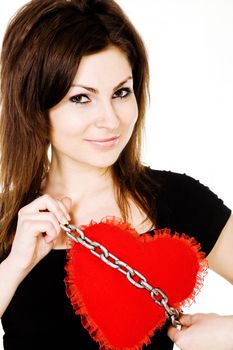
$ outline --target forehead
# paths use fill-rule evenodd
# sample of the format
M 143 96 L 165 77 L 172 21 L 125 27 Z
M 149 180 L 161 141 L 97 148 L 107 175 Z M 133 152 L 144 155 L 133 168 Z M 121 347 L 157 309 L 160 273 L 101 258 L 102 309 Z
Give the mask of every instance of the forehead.
M 132 74 L 132 69 L 129 61 L 126 55 L 123 51 L 116 47 L 110 46 L 104 50 L 97 53 L 86 56 L 83 56 L 80 62 L 73 84 L 87 84 L 91 86 L 93 85 L 97 87 L 102 84 L 108 85 L 117 84 L 125 79 Z

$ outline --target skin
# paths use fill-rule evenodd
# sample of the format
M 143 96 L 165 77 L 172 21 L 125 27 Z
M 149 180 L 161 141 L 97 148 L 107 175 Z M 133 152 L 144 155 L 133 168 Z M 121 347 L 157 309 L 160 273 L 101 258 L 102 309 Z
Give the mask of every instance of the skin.
M 111 175 L 111 167 L 117 159 L 131 137 L 138 115 L 137 103 L 133 90 L 132 69 L 125 55 L 118 48 L 110 47 L 105 50 L 93 55 L 83 57 L 72 85 L 68 93 L 59 104 L 49 111 L 51 130 L 50 138 L 52 150 L 51 167 L 47 178 L 41 189 L 44 194 L 23 208 L 19 211 L 17 228 L 11 252 L 7 258 L 0 266 L 0 288 L 1 292 L 0 317 L 6 308 L 20 283 L 33 267 L 52 249 L 66 248 L 66 238 L 64 232 L 60 228 L 60 224 L 67 224 L 71 219 L 73 224 L 88 224 L 91 219 L 98 221 L 107 214 L 121 216 L 115 200 Z M 233 349 L 233 342 L 230 330 L 233 326 L 232 317 L 201 315 L 195 317 L 183 316 L 184 329 L 179 331 L 171 327 L 168 334 L 183 350 L 202 349 Z M 232 217 L 226 225 L 208 258 L 210 267 L 227 279 L 233 281 L 232 257 L 233 237 L 233 222 Z M 230 347 L 222 347 L 220 340 L 215 347 L 212 342 L 212 336 L 213 332 L 218 332 L 219 340 L 227 331 Z M 143 218 L 136 207 L 131 202 L 132 218 L 131 224 L 136 228 Z M 108 139 L 119 135 L 118 141 L 106 145 L 93 143 L 89 141 Z M 147 230 L 143 227 L 142 232 Z
M 88 212 L 87 202 L 91 202 L 93 207 L 89 211 L 102 207 L 100 202 L 109 195 L 111 199 L 107 201 L 108 206 L 113 199 L 112 195 L 111 166 L 117 159 L 131 137 L 138 115 L 137 103 L 133 90 L 132 70 L 127 58 L 120 50 L 114 47 L 109 47 L 108 49 L 93 55 L 83 57 L 76 75 L 69 91 L 59 104 L 49 111 L 51 130 L 50 141 L 51 139 L 52 153 L 51 166 L 47 181 L 44 185 L 43 191 L 45 195 L 44 201 L 39 198 L 20 210 L 18 223 L 15 238 L 10 256 L 18 256 L 19 261 L 28 260 L 29 266 L 33 260 L 33 266 L 37 262 L 52 248 L 66 247 L 64 242 L 65 236 L 64 232 L 60 230 L 59 223 L 64 223 L 73 218 L 72 222 L 84 222 L 76 218 L 77 211 L 82 216 L 82 212 Z M 37 240 L 37 252 L 33 254 L 34 245 L 30 245 L 30 238 L 21 239 L 28 231 L 35 231 L 34 236 Z M 51 228 L 48 233 L 41 236 L 40 232 L 46 232 L 46 224 L 47 220 Z M 117 137 L 117 141 L 104 142 L 100 141 Z M 72 210 L 70 214 L 71 205 L 79 210 Z M 58 207 L 63 213 L 58 212 Z M 49 212 L 40 212 L 46 210 Z
M 173 327 L 170 327 L 168 334 L 171 339 L 175 342 L 177 346 L 183 350 L 232 350 L 233 348 L 233 316 L 222 316 L 214 314 L 197 314 L 195 315 L 188 315 L 182 316 L 180 320 L 183 326 L 181 330 L 179 330 Z M 222 231 L 215 245 L 207 258 L 209 267 L 221 275 L 233 284 L 233 216 L 231 216 Z
M 10 254 L 0 265 L 0 287 L 1 293 L 0 316 L 4 313 L 18 286 L 35 265 L 53 249 L 66 248 L 66 237 L 59 224 L 66 224 L 72 219 L 73 224 L 90 222 L 90 218 L 98 221 L 98 217 L 103 217 L 108 213 L 119 217 L 119 212 L 114 195 L 111 173 L 111 167 L 117 159 L 131 137 L 138 115 L 137 104 L 133 89 L 132 68 L 126 56 L 118 49 L 110 46 L 108 49 L 93 55 L 83 57 L 69 92 L 60 103 L 49 111 L 51 130 L 51 142 L 52 152 L 51 167 L 46 182 L 42 184 L 42 196 L 20 209 L 15 236 Z M 103 139 L 109 139 L 117 136 L 117 141 L 102 144 Z M 87 140 L 97 140 L 102 142 L 94 143 Z
M 216 314 L 196 314 L 194 315 L 186 315 L 182 316 L 180 320 L 182 324 L 182 330 L 179 331 L 173 327 L 170 328 L 168 332 L 169 337 L 173 340 L 180 349 L 185 350 L 185 349 L 192 350 L 233 350 L 233 316 L 220 316 Z
M 121 216 L 120 211 L 116 203 L 111 176 L 111 167 L 116 161 L 128 142 L 131 136 L 138 117 L 138 108 L 133 89 L 132 69 L 126 56 L 118 49 L 110 46 L 107 50 L 82 58 L 80 65 L 69 92 L 60 103 L 50 110 L 52 155 L 51 168 L 43 192 L 57 197 L 68 196 L 72 199 L 72 222 L 76 224 L 80 223 L 88 224 L 91 219 L 101 220 L 106 214 L 110 215 Z M 119 140 L 111 147 L 102 147 L 87 140 L 97 140 L 108 139 L 119 135 Z M 132 222 L 137 227 L 142 220 L 136 208 L 132 205 L 133 217 Z
M 117 48 L 112 47 L 97 54 L 85 57 L 82 59 L 77 73 L 69 92 L 60 103 L 50 110 L 51 136 L 51 140 L 53 151 L 52 165 L 50 175 L 55 177 L 55 172 L 62 177 L 75 176 L 76 170 L 83 173 L 86 177 L 89 171 L 101 174 L 115 162 L 131 137 L 138 115 L 138 111 L 136 99 L 133 90 L 133 82 L 131 66 L 123 53 Z M 98 147 L 85 140 L 95 140 L 108 139 L 116 136 L 120 136 L 119 141 L 115 147 L 109 148 Z

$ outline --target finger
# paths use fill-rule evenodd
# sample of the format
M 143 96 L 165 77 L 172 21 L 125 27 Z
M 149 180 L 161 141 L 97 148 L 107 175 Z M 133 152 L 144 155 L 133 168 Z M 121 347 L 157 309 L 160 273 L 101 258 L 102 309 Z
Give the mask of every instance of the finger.
M 58 235 L 60 233 L 61 229 L 60 225 L 55 215 L 51 212 L 39 212 L 41 213 L 29 214 L 25 214 L 21 217 L 20 221 L 25 225 L 28 221 L 30 223 L 32 230 L 33 228 L 33 224 L 35 221 L 40 222 L 44 221 L 45 222 L 49 222 L 53 224 Z
M 25 226 L 27 225 L 31 227 L 31 231 L 33 230 L 34 237 L 37 237 L 43 233 L 45 234 L 44 238 L 46 242 L 46 243 L 50 243 L 54 241 L 58 237 L 58 233 L 55 227 L 52 222 L 47 221 L 43 221 L 37 220 L 39 221 L 31 220 L 33 221 L 28 220 L 26 224 L 25 222 Z
M 192 325 L 193 321 L 193 315 L 187 314 L 181 314 L 180 318 L 179 316 L 179 321 L 181 324 L 181 329 L 177 329 L 176 327 L 172 326 L 170 326 L 167 333 L 171 340 L 176 343 L 180 334 L 180 332 L 184 331 L 188 327 Z
M 182 326 L 189 327 L 194 324 L 205 318 L 208 318 L 210 314 L 209 314 L 201 313 L 198 313 L 194 314 L 190 314 L 182 315 L 179 319 L 180 323 L 181 321 Z M 215 314 L 211 314 L 212 315 L 217 315 Z
M 72 203 L 72 199 L 69 197 L 66 196 L 62 198 L 61 201 L 65 206 L 68 211 L 72 210 L 71 209 Z
M 46 210 L 54 213 L 60 223 L 64 224 L 68 224 L 68 221 L 66 215 L 59 204 L 57 200 L 53 198 L 49 195 L 46 194 L 40 197 L 39 197 L 29 204 L 22 208 L 21 208 L 19 212 L 19 216 L 20 216 L 26 213 L 40 212 Z
M 180 322 L 182 326 L 188 327 L 192 325 L 194 320 L 193 319 L 193 315 L 187 314 L 184 315 L 183 313 L 179 319 Z
M 170 339 L 175 343 L 176 343 L 178 336 L 180 331 L 176 328 L 172 326 L 170 327 L 169 328 L 167 333 Z
M 63 212 L 64 212 L 68 221 L 72 220 L 71 219 L 69 212 L 71 207 L 72 201 L 69 197 L 65 197 L 60 200 L 58 200 L 58 204 Z

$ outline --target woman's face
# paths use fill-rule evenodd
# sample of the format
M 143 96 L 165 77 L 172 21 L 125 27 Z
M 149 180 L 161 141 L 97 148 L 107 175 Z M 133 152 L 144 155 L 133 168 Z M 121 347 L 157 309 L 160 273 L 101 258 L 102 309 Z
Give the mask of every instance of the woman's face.
M 101 168 L 105 168 L 111 166 L 117 159 L 131 137 L 138 115 L 138 109 L 136 100 L 133 89 L 132 69 L 128 60 L 124 53 L 114 46 L 112 46 L 98 53 L 83 57 L 80 63 L 76 76 L 68 93 L 59 104 L 53 107 L 49 112 L 51 128 L 51 142 L 54 156 L 56 157 L 60 164 L 68 161 Z

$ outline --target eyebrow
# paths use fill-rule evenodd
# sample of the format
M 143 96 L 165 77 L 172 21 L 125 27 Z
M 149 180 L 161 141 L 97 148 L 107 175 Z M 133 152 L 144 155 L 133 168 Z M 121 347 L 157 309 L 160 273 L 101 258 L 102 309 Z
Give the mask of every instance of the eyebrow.
M 81 87 L 91 92 L 96 94 L 99 93 L 98 89 L 96 89 L 92 87 L 85 86 L 81 84 L 72 84 L 71 87 Z M 116 90 L 130 80 L 134 79 L 132 78 L 134 77 L 130 76 L 129 77 L 125 79 L 125 80 L 121 82 L 116 86 L 115 86 L 113 90 Z

